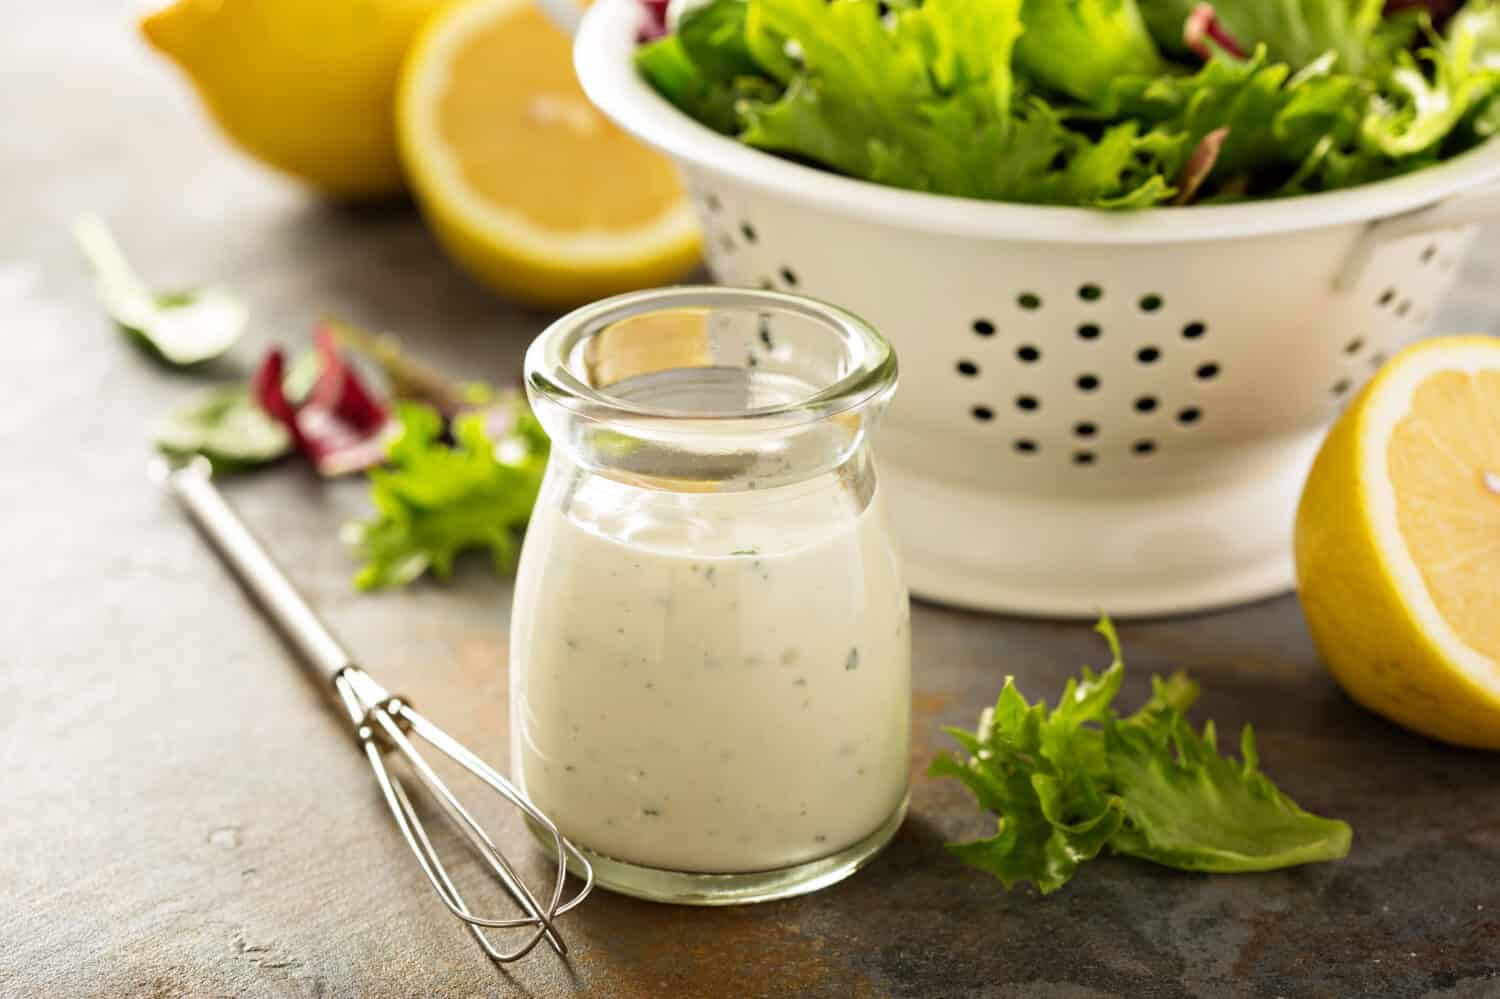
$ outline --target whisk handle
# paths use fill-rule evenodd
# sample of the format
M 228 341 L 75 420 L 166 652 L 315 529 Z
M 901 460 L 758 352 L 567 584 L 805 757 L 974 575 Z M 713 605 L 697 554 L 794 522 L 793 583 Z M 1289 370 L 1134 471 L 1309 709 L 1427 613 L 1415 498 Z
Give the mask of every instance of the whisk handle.
M 246 588 L 261 605 L 299 655 L 303 664 L 320 683 L 330 685 L 338 674 L 353 663 L 351 657 L 213 483 L 206 460 L 197 457 L 184 465 L 161 472 L 166 486 Z

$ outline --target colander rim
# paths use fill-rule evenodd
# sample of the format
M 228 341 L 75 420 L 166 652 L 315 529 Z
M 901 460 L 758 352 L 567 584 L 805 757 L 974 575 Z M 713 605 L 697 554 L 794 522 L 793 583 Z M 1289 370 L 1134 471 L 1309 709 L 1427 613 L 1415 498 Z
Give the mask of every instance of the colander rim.
M 595 106 L 624 130 L 678 160 L 730 177 L 740 184 L 827 211 L 841 212 L 901 227 L 956 235 L 1058 243 L 1149 244 L 1229 239 L 1286 234 L 1344 224 L 1370 222 L 1423 208 L 1500 179 L 1500 139 L 1494 138 L 1449 161 L 1388 180 L 1330 192 L 1225 205 L 1165 206 L 1128 212 L 996 202 L 899 189 L 830 172 L 749 147 L 700 124 L 662 98 L 636 73 L 632 57 L 641 13 L 637 0 L 599 0 L 584 13 L 574 45 L 574 64 L 585 93 Z

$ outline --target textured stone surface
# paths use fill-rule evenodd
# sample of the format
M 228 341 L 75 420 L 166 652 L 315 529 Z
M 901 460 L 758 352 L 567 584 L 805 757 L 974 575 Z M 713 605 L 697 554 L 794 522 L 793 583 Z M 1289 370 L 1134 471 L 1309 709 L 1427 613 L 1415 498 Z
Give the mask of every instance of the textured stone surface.
M 180 80 L 135 40 L 123 9 L 73 0 L 42 5 L 6 0 L 0 46 L 0 306 L 6 362 L 0 370 L 0 567 L 0 995 L 453 995 L 1106 997 L 1375 996 L 1465 999 L 1500 995 L 1500 759 L 1426 743 L 1364 713 L 1342 696 L 1319 666 L 1291 597 L 1221 614 L 1122 627 L 1133 670 L 1126 699 L 1142 696 L 1149 671 L 1190 666 L 1206 688 L 1200 712 L 1228 728 L 1255 721 L 1265 767 L 1308 807 L 1352 820 L 1357 840 L 1347 862 L 1253 877 L 1201 877 L 1114 859 L 1094 863 L 1057 896 L 1012 892 L 947 858 L 938 843 L 983 825 L 958 786 L 917 779 L 911 818 L 891 850 L 855 879 L 805 900 L 729 911 L 672 909 L 599 894 L 568 921 L 572 967 L 545 953 L 504 972 L 491 967 L 433 898 L 384 812 L 360 756 L 212 556 L 144 477 L 146 423 L 202 380 L 243 371 L 268 340 L 301 343 L 324 311 L 402 331 L 439 365 L 498 380 L 515 375 L 522 346 L 546 318 L 510 309 L 474 287 L 442 260 L 410 209 L 342 210 L 322 206 L 234 155 L 210 130 Z M 324 485 L 290 465 L 232 483 L 231 495 L 372 669 L 488 758 L 504 763 L 507 587 L 472 566 L 452 585 L 356 597 L 335 528 L 363 507 L 358 484 Z M 69 241 L 66 223 L 84 208 L 106 214 L 154 280 L 229 279 L 254 301 L 254 335 L 213 373 L 178 376 L 148 366 L 100 317 Z M 1055 691 L 1066 673 L 1103 655 L 1089 629 L 917 607 L 914 622 L 917 668 L 915 769 L 939 746 L 939 723 L 969 723 L 1010 671 L 1032 692 Z M 1500 241 L 1490 236 L 1472 258 L 1440 326 L 1494 331 Z M 513 823 L 504 825 L 519 854 L 533 857 Z

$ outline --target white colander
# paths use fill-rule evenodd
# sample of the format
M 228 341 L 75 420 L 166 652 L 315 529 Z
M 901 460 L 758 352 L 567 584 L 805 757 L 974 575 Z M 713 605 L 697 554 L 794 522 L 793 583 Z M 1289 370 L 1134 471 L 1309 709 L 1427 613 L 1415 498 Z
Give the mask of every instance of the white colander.
M 639 0 L 599 0 L 578 26 L 574 59 L 587 96 L 620 126 L 675 158 L 699 209 L 710 269 L 721 283 L 793 290 L 832 301 L 868 319 L 893 342 L 901 358 L 901 385 L 877 448 L 913 591 L 938 601 L 987 609 L 1057 615 L 1154 614 L 1222 606 L 1286 590 L 1293 580 L 1289 536 L 1301 483 L 1325 428 L 1340 407 L 1390 354 L 1421 334 L 1450 287 L 1478 219 L 1500 216 L 1500 142 L 1433 169 L 1353 190 L 1250 204 L 1158 209 L 1127 214 L 992 203 L 897 190 L 834 175 L 745 147 L 692 121 L 653 92 L 632 69 Z

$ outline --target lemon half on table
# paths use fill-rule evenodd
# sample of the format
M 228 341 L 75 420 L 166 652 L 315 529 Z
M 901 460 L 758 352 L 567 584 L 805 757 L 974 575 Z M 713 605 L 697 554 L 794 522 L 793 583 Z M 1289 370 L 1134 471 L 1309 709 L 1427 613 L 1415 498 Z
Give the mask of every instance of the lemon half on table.
M 1301 599 L 1314 639 L 1337 680 L 1357 701 L 1397 722 L 1429 736 L 1472 747 L 1500 749 L 1500 339 L 1480 335 L 1433 339 L 1407 349 L 1387 364 L 1339 419 L 1314 464 L 1298 510 L 1295 546 Z
M 541 305 L 566 306 L 636 288 L 672 282 L 697 265 L 700 233 L 680 180 L 670 161 L 624 134 L 589 104 L 573 72 L 568 38 L 528 0 L 461 0 L 442 9 L 424 28 L 404 61 L 396 105 L 398 143 L 411 185 L 435 233 L 452 256 L 484 283 L 514 298 Z

